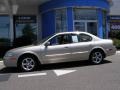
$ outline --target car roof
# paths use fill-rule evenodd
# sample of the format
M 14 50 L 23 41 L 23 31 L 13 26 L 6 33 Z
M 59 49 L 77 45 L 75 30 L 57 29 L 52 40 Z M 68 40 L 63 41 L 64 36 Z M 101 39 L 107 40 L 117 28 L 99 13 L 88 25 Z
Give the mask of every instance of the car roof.
M 89 35 L 96 40 L 99 40 L 100 38 L 94 35 L 87 32 L 78 31 L 74 31 L 72 32 L 63 32 L 57 33 L 54 35 L 66 34 L 85 34 Z
M 93 39 L 94 40 L 100 40 L 100 38 L 96 36 L 86 32 L 78 31 L 75 31 L 71 32 L 63 32 L 57 33 L 55 34 L 46 41 L 42 44 L 44 44 L 45 43 L 52 38 L 58 35 L 69 34 L 85 34 L 90 35 Z
M 74 32 L 65 32 L 55 33 L 58 34 L 76 34 L 85 33 L 87 32 L 76 31 L 72 31 Z

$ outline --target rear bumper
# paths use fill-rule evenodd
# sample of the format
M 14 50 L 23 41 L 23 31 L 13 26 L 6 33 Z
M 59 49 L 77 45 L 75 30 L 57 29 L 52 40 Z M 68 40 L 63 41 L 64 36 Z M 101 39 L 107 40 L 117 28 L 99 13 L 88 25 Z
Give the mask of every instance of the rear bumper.
M 107 49 L 106 50 L 106 56 L 108 56 L 115 55 L 117 50 L 115 46 L 111 47 L 113 48 Z

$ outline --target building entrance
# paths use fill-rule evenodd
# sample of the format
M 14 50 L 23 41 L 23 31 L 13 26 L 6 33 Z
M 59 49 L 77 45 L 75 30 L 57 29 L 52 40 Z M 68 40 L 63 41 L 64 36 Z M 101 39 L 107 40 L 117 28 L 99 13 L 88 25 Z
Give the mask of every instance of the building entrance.
M 97 25 L 97 20 L 75 20 L 74 23 L 74 29 L 75 31 L 79 31 L 88 32 L 97 36 L 97 32 L 98 28 L 97 29 L 98 23 Z

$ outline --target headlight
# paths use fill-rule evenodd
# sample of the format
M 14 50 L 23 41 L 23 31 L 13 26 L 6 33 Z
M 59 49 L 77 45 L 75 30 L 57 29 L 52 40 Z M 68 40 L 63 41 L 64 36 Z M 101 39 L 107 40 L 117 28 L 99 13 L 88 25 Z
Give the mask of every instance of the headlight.
M 12 57 L 13 55 L 13 53 L 11 52 L 7 52 L 5 56 L 6 57 Z

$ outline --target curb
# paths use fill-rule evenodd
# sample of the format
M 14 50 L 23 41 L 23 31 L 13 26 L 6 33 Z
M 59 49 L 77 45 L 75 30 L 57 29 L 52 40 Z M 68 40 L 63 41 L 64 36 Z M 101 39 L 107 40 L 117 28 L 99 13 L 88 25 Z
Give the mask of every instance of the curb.
M 0 61 L 0 63 L 3 63 L 3 61 Z

